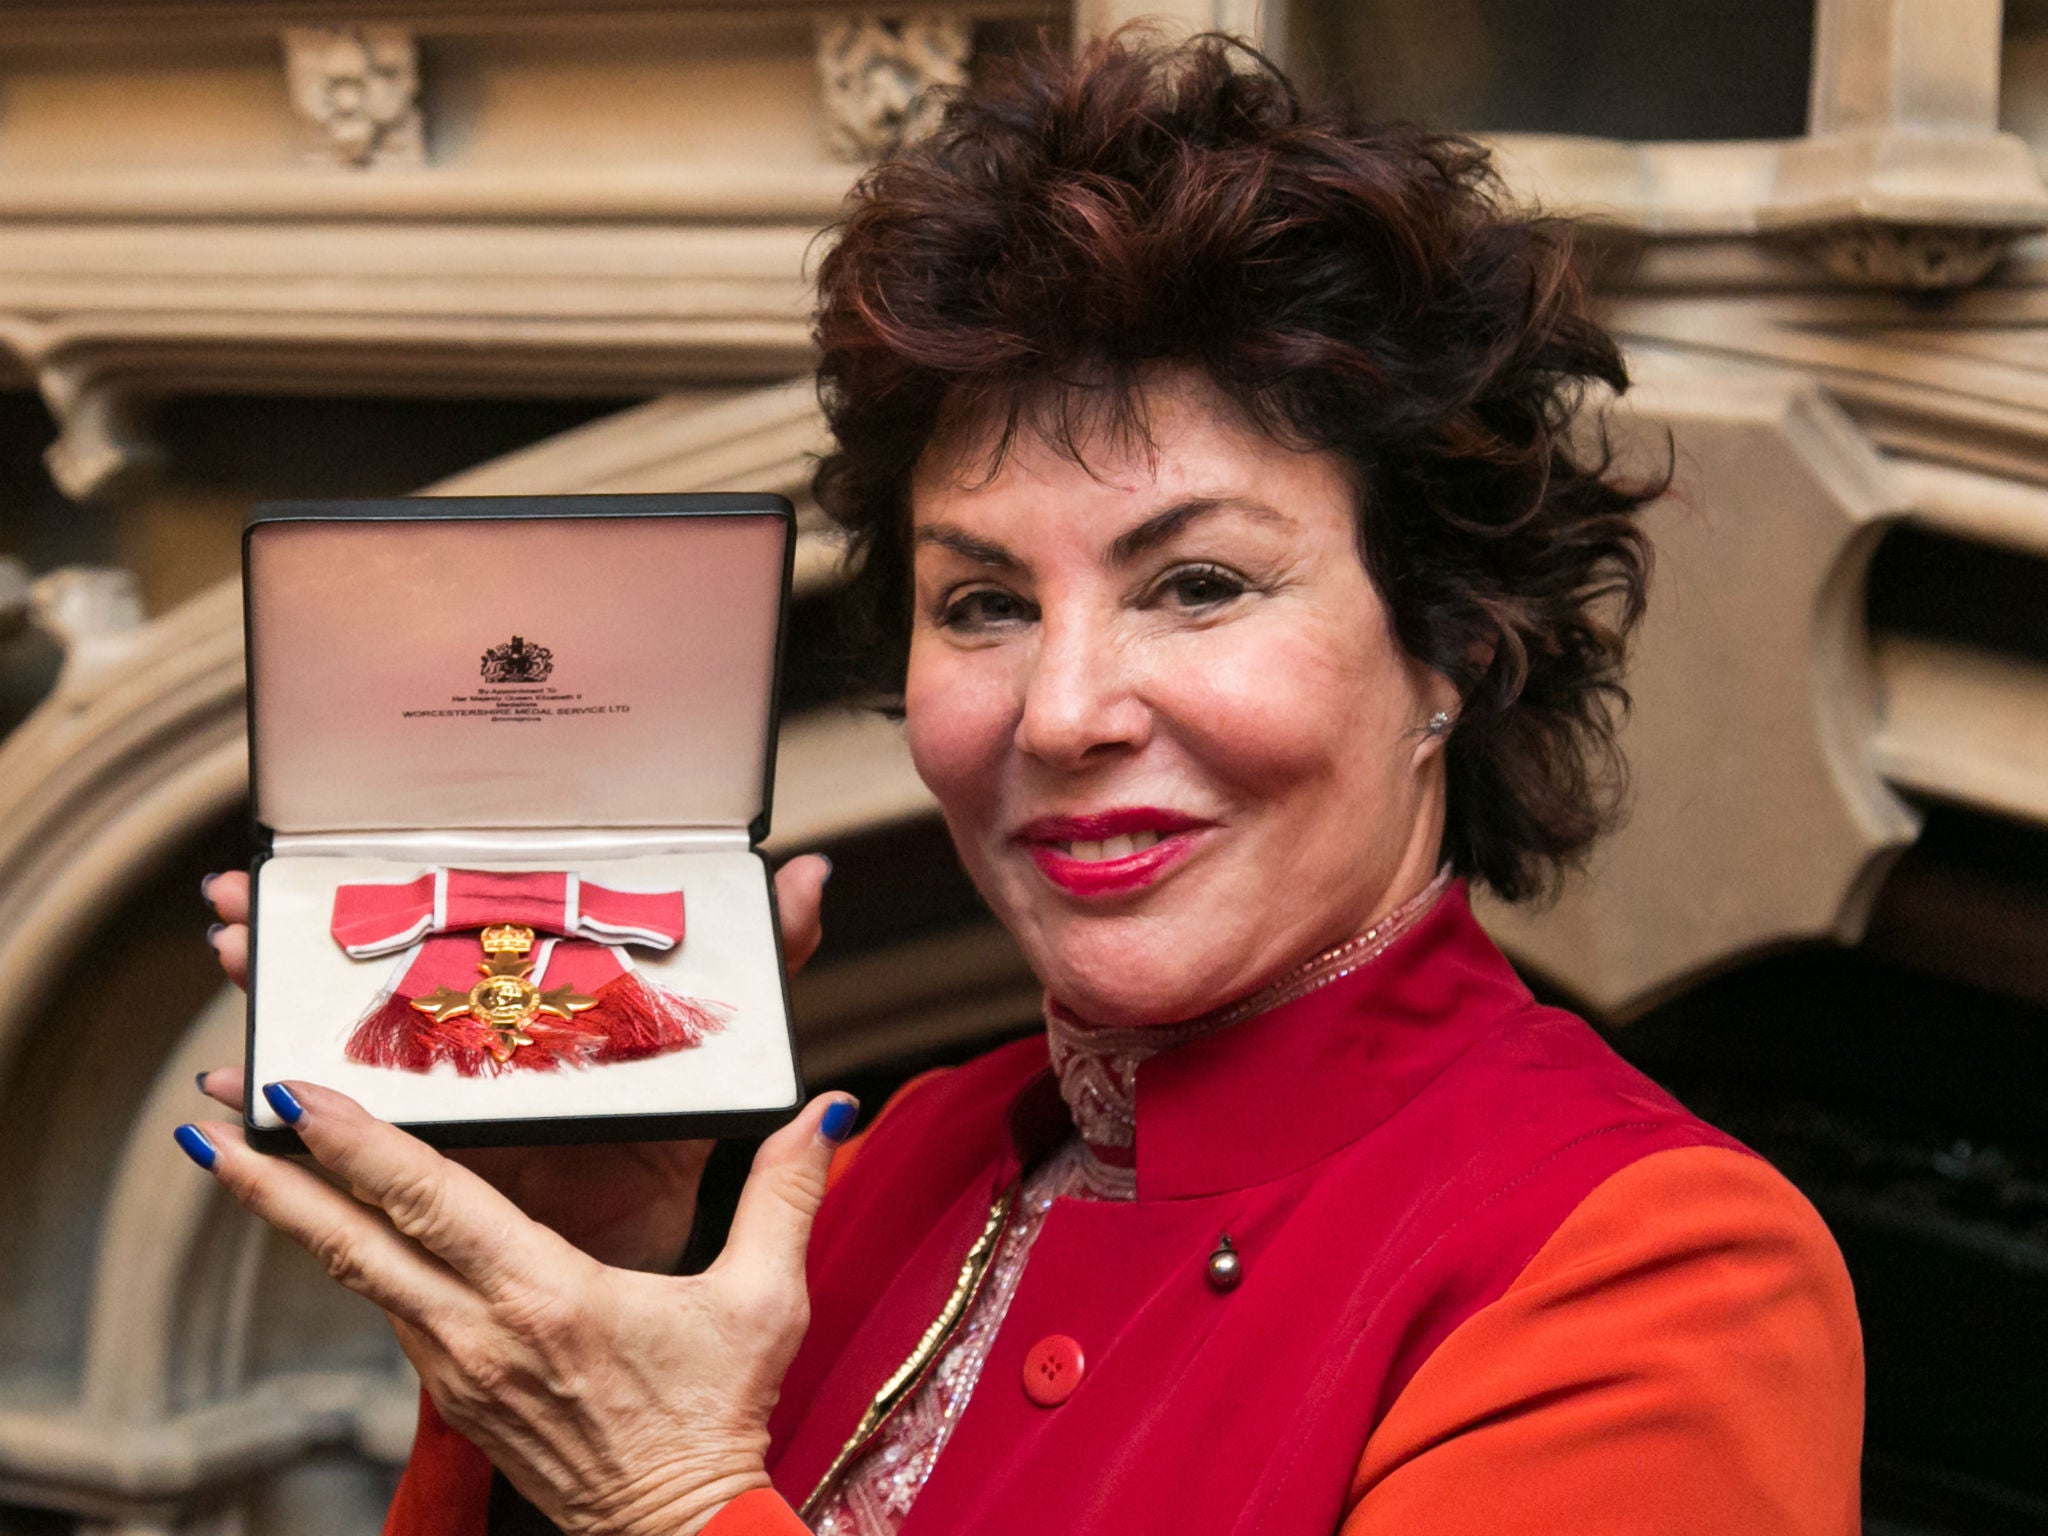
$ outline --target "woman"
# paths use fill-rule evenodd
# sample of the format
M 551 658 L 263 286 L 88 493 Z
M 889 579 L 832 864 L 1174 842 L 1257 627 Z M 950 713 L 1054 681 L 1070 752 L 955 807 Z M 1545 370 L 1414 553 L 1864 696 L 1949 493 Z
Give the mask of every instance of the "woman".
M 1846 1275 L 1819 1219 L 1775 1172 L 1631 1072 L 1576 1018 L 1536 1005 L 1469 914 L 1468 880 L 1515 900 L 1536 893 L 1605 823 L 1623 642 L 1645 590 L 1637 510 L 1652 494 L 1567 438 L 1582 389 L 1626 384 L 1615 347 L 1586 316 L 1557 228 L 1498 206 L 1481 155 L 1465 142 L 1305 109 L 1265 64 L 1213 38 L 1173 51 L 1123 37 L 955 104 L 932 139 L 865 181 L 821 274 L 822 392 L 839 444 L 818 473 L 819 499 L 851 534 L 878 688 L 899 699 L 913 756 L 977 885 L 1046 984 L 1049 1033 L 908 1086 L 856 1144 L 844 1100 L 817 1103 L 763 1147 L 724 1254 L 701 1279 L 663 1277 L 687 1228 L 701 1148 L 479 1163 L 514 1199 L 313 1084 L 265 1089 L 356 1200 L 210 1126 L 184 1139 L 230 1188 L 389 1312 L 426 1388 L 422 1433 L 390 1529 L 484 1532 L 492 1466 L 563 1530 L 620 1533 L 1129 1531 L 1849 1533 L 1856 1528 L 1861 1352 Z M 781 875 L 793 957 L 814 945 L 819 862 L 796 860 Z M 239 975 L 247 888 L 220 876 L 218 947 Z M 232 1102 L 239 1073 L 205 1080 Z

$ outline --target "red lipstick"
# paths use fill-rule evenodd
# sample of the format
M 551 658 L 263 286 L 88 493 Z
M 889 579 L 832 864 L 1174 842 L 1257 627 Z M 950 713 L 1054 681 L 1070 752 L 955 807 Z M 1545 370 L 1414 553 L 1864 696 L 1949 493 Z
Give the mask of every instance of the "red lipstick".
M 1108 899 L 1148 887 L 1192 853 L 1201 832 L 1214 824 L 1176 811 L 1150 807 L 1126 807 L 1081 815 L 1043 817 L 1026 824 L 1012 839 L 1025 847 L 1040 872 L 1068 894 L 1083 898 Z M 1109 858 L 1101 845 L 1124 838 L 1141 845 Z

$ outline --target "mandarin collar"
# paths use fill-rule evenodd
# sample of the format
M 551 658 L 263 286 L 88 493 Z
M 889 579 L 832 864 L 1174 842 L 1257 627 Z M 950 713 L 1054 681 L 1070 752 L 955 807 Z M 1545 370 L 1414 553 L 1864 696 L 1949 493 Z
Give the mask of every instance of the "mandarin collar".
M 1136 1067 L 1137 1196 L 1140 1201 L 1219 1195 L 1269 1182 L 1303 1169 L 1372 1131 L 1402 1107 L 1503 1016 L 1529 1004 L 1531 995 L 1472 914 L 1464 881 L 1455 881 L 1423 916 L 1371 961 L 1290 1001 L 1149 1058 Z M 1030 1079 L 1011 1104 L 1010 1131 L 1019 1161 L 1029 1167 L 1074 1130 L 1050 1067 Z

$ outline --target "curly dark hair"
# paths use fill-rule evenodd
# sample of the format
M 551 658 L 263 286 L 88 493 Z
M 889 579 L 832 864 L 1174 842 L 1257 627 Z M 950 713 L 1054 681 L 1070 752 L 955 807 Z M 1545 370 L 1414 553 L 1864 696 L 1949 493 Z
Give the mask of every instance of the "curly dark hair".
M 1589 386 L 1627 387 L 1618 347 L 1588 313 L 1565 224 L 1508 206 L 1483 150 L 1467 139 L 1306 103 L 1273 64 L 1235 40 L 1207 35 L 1174 47 L 1128 29 L 1066 58 L 1048 50 L 950 102 L 932 134 L 861 180 L 819 273 L 819 395 L 838 444 L 816 470 L 816 498 L 847 535 L 865 678 L 878 702 L 900 704 L 911 622 L 910 478 L 923 450 L 963 421 L 996 427 L 995 465 L 1022 429 L 1074 456 L 1091 428 L 1143 432 L 1143 377 L 1162 366 L 1197 369 L 1276 441 L 1337 454 L 1354 471 L 1361 556 L 1406 651 L 1454 682 L 1464 702 L 1447 747 L 1446 859 L 1509 901 L 1541 894 L 1614 818 L 1624 779 L 1616 742 L 1625 642 L 1643 609 L 1649 554 L 1636 514 L 1668 481 L 1633 482 L 1616 473 L 1603 426 L 1574 428 Z

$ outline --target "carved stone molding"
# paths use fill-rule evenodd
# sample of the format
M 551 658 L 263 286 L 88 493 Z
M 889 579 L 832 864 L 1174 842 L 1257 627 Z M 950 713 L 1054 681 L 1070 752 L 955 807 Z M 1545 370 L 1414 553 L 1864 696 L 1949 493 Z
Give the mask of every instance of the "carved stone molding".
M 1953 294 L 1936 309 L 1900 294 L 1883 292 L 1647 293 L 1611 296 L 1607 316 L 1639 359 L 1689 358 L 1693 367 L 1748 366 L 1812 380 L 1849 413 L 1861 435 L 1885 450 L 1886 500 L 1900 515 L 1942 535 L 2037 557 L 2048 555 L 2048 270 L 2039 247 L 2032 247 L 1988 284 Z M 1880 718 L 1872 755 L 1886 779 L 1908 789 L 1998 814 L 2048 824 L 2048 760 L 2035 741 L 2048 699 L 2048 669 L 2033 661 L 1880 634 L 1872 640 Z
M 2048 200 L 2032 149 L 2015 136 L 1988 128 L 1981 132 L 1934 131 L 1905 126 L 1820 133 L 1782 145 L 1770 195 L 1758 218 L 1762 228 L 1814 227 L 1858 221 L 1988 229 L 2016 235 L 2048 226 Z
M 63 649 L 65 659 L 55 692 L 59 699 L 72 699 L 91 691 L 101 676 L 124 666 L 139 647 L 144 617 L 139 585 L 133 572 L 109 568 L 71 567 L 55 570 L 34 581 L 28 588 L 29 620 Z
M 684 226 L 651 222 L 266 221 L 237 226 L 231 239 L 203 223 L 107 224 L 55 219 L 0 224 L 0 343 L 40 385 L 62 432 L 50 463 L 61 487 L 78 499 L 119 495 L 124 478 L 148 474 L 154 458 L 144 412 L 150 399 L 181 392 L 305 390 L 383 394 L 650 394 L 699 380 L 782 379 L 806 367 L 811 354 L 804 262 L 817 226 L 771 222 Z
M 89 622 L 68 651 L 53 694 L 0 744 L 0 1078 L 50 985 L 74 956 L 76 946 L 163 852 L 232 805 L 246 782 L 246 750 L 242 739 L 240 602 L 233 584 L 213 589 L 148 624 L 99 632 Z M 92 601 L 57 594 L 52 606 L 92 609 Z
M 2017 235 L 2048 226 L 2048 195 L 2029 145 L 1999 128 L 2002 0 L 1819 0 L 1807 138 L 1786 145 L 1761 225 L 1767 229 L 1818 232 L 1808 247 L 1833 275 L 1862 284 L 1926 289 L 1960 287 L 1982 279 Z
M 2019 239 L 2048 226 L 2048 195 L 2032 147 L 2000 126 L 2001 0 L 1819 0 L 1807 135 L 1784 141 L 1638 143 L 1530 133 L 1490 139 L 1514 194 L 1655 242 L 1682 242 L 1705 236 L 1777 236 L 1720 253 L 1719 269 L 1709 274 L 1687 250 L 1650 252 L 1657 265 L 1700 280 L 1781 286 L 1805 259 L 1840 283 L 1913 291 L 1957 290 L 1982 281 Z
M 1884 636 L 1874 652 L 1881 720 L 1874 752 L 1889 780 L 1927 794 L 2048 825 L 2048 669 L 2014 658 L 1908 636 Z
M 412 34 L 403 27 L 387 25 L 289 26 L 281 33 L 289 93 L 294 108 L 307 128 L 306 149 L 309 158 L 346 167 L 417 166 L 425 163 L 424 131 L 419 99 L 420 80 L 418 50 Z
M 147 414 L 152 401 L 189 392 L 648 396 L 694 385 L 788 378 L 810 362 L 808 260 L 856 173 L 817 143 L 818 32 L 809 8 L 744 0 L 597 0 L 553 7 L 525 0 L 416 13 L 409 28 L 393 2 L 318 16 L 310 3 L 91 0 L 80 6 L 0 6 L 0 51 L 7 59 L 6 170 L 0 186 L 0 368 L 40 385 L 61 428 L 50 469 L 74 500 L 118 500 L 155 467 Z M 965 15 L 870 27 L 846 89 L 876 133 L 890 120 L 888 80 L 964 77 Z M 423 67 L 414 29 L 432 26 L 432 65 L 446 72 L 451 114 L 422 163 Z M 87 136 L 66 104 L 88 78 L 102 105 Z M 973 15 L 1015 15 L 1021 0 L 978 0 Z M 332 173 L 292 163 L 299 138 Z
M 2048 560 L 2048 487 L 1910 458 L 1893 458 L 1892 475 L 1917 522 L 1959 538 L 2001 547 Z
M 1988 284 L 1945 298 L 1937 315 L 1907 296 L 1884 292 L 1617 292 L 1606 301 L 1606 318 L 1627 342 L 1800 370 L 1820 380 L 1872 438 L 1887 450 L 1973 469 L 2015 481 L 2048 484 L 2048 265 L 2048 253 L 2022 251 Z M 2032 504 L 2014 515 L 2035 516 Z
M 1979 282 L 2030 233 L 2048 226 L 2048 202 L 2030 148 L 2009 134 L 1835 134 L 1789 141 L 1639 143 L 1536 134 L 1484 136 L 1515 199 L 1588 220 L 1588 234 L 1628 237 L 1644 260 L 1628 283 L 1773 289 L 1816 285 L 1817 271 L 1858 287 L 1955 290 Z
M 1794 375 L 1675 355 L 1638 353 L 1632 360 L 1640 393 L 1617 425 L 1631 451 L 1656 457 L 1670 431 L 1679 453 L 1681 493 L 1647 515 L 1657 559 L 1655 591 L 1630 669 L 1635 707 L 1621 734 L 1634 782 L 1627 824 L 1596 849 L 1589 872 L 1570 881 L 1556 907 L 1538 912 L 1486 903 L 1487 923 L 1510 950 L 1605 1018 L 1626 1018 L 1717 969 L 1797 940 L 1857 938 L 1883 872 L 1917 833 L 1917 819 L 1885 785 L 1874 762 L 1875 700 L 1862 617 L 1862 576 L 1883 523 L 1903 512 L 1880 455 L 1818 388 Z
M 1277 58 L 1284 54 L 1286 7 L 1271 0 L 1077 0 L 1074 12 L 1076 29 L 1085 35 L 1103 35 L 1133 20 L 1179 32 L 1222 31 L 1241 37 Z
M 1901 130 L 1827 134 L 1788 143 L 1781 151 L 1771 196 L 1757 217 L 1761 231 L 1794 235 L 1830 274 L 1857 285 L 1923 290 L 1963 288 L 1982 280 L 2022 237 L 2048 227 L 2048 198 L 2031 149 L 2009 133 L 1939 134 Z
M 1806 239 L 1805 248 L 1827 272 L 1852 284 L 1920 291 L 1953 289 L 1971 286 L 1985 278 L 2006 255 L 2015 238 L 2010 231 L 1951 226 L 1872 223 L 1830 228 Z
M 807 595 L 836 576 L 841 551 L 808 493 L 814 460 L 831 444 L 808 374 L 782 384 L 708 399 L 685 395 L 666 396 L 591 423 L 438 482 L 428 493 L 450 495 L 679 492 L 744 486 L 787 496 L 797 505 L 799 533 L 792 578 L 798 596 Z
M 965 85 L 973 44 L 971 21 L 961 14 L 929 12 L 891 18 L 872 15 L 823 16 L 816 22 L 817 54 L 828 148 L 839 159 L 854 161 L 876 160 L 925 129 L 936 101 L 932 88 Z
M 465 0 L 458 6 L 427 6 L 415 0 L 241 0 L 8 0 L 4 16 L 7 32 L 39 44 L 130 39 L 144 25 L 175 25 L 189 37 L 239 39 L 270 34 L 283 25 L 332 25 L 337 16 L 396 24 L 415 23 L 431 12 L 438 31 L 452 27 L 488 29 L 506 35 L 550 37 L 586 34 L 596 25 L 623 33 L 659 31 L 677 16 L 789 15 L 801 19 L 836 6 L 820 0 Z M 976 16 L 1042 22 L 1059 20 L 1064 7 L 1044 0 L 975 0 L 971 9 Z M 1217 5 L 1248 7 L 1255 0 L 1213 0 Z
M 162 470 L 165 454 L 149 433 L 147 399 L 116 380 L 97 376 L 90 367 L 72 363 L 43 366 L 38 375 L 43 398 L 58 426 L 58 435 L 44 452 L 45 465 L 55 485 L 71 500 L 86 503 L 116 500 L 142 488 Z

